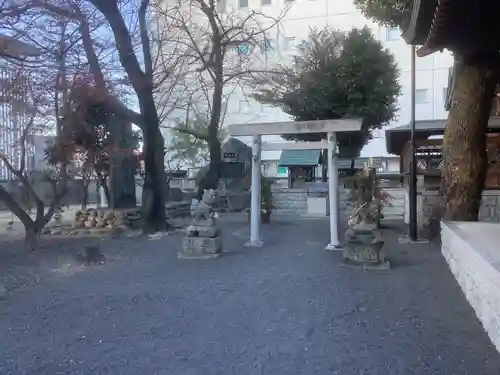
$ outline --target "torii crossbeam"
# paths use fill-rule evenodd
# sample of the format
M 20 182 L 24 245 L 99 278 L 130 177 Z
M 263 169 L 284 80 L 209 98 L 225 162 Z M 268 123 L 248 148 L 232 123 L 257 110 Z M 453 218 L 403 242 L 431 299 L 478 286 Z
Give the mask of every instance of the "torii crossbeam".
M 297 121 L 228 125 L 227 130 L 230 136 L 252 136 L 252 163 L 251 216 L 250 241 L 245 245 L 250 246 L 263 246 L 260 236 L 260 201 L 261 169 L 261 149 L 270 150 L 297 149 L 328 149 L 328 178 L 330 221 L 330 243 L 325 247 L 330 250 L 340 249 L 338 227 L 338 166 L 336 152 L 336 132 L 355 132 L 361 129 L 362 119 L 337 119 L 331 120 Z M 318 142 L 274 143 L 261 144 L 261 135 L 303 134 L 304 133 L 327 133 L 327 140 Z

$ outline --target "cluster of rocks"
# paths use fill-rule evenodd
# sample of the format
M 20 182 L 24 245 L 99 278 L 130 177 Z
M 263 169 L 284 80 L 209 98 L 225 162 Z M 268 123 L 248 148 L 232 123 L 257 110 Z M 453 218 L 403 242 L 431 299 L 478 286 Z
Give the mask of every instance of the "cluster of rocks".
M 130 228 L 135 228 L 140 218 L 140 214 L 139 209 L 119 210 L 99 210 L 91 208 L 86 210 L 80 210 L 76 212 L 73 221 L 73 228 L 105 228 L 110 229 L 118 227 L 123 229 Z

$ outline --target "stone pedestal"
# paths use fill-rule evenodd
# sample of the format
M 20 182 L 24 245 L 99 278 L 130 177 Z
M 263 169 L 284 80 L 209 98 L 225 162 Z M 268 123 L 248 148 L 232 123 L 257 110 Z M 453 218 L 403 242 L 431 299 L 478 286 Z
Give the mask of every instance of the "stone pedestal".
M 343 265 L 365 269 L 382 270 L 386 270 L 390 269 L 390 262 L 385 259 L 382 249 L 384 242 L 381 237 L 380 231 L 356 231 L 349 228 L 346 232 L 346 245 L 343 251 Z
M 185 259 L 208 259 L 220 256 L 222 249 L 222 239 L 219 230 L 213 221 L 209 220 L 208 221 L 200 224 L 199 223 L 193 224 L 186 228 L 185 235 L 182 240 L 182 251 L 178 254 L 178 258 Z

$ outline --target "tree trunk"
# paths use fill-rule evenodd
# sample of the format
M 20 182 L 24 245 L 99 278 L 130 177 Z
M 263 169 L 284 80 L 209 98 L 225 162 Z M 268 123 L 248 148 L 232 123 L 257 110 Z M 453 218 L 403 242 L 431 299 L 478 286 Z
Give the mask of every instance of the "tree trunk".
M 34 251 L 38 248 L 41 231 L 45 225 L 50 219 L 52 217 L 53 211 L 52 209 L 52 213 L 47 213 L 49 216 L 47 221 L 45 221 L 45 214 L 44 216 L 45 207 L 42 202 L 38 202 L 36 209 L 36 215 L 34 220 L 31 219 L 31 217 L 20 218 L 21 221 L 25 229 L 25 245 L 26 249 L 30 251 Z M 58 205 L 54 205 L 55 208 Z
M 82 200 L 81 209 L 84 210 L 87 208 L 89 195 L 89 183 L 88 179 L 86 182 L 84 179 L 83 184 L 83 195 Z
M 111 198 L 109 188 L 107 182 L 107 178 L 102 176 L 98 176 L 99 181 L 99 185 L 103 188 L 106 200 L 106 203 L 109 207 L 109 203 Z M 100 198 L 100 191 L 99 193 L 99 200 Z
M 111 199 L 111 197 L 108 185 L 106 180 L 105 179 L 103 186 L 103 188 L 106 200 L 106 204 L 108 204 L 108 206 Z
M 25 243 L 26 249 L 30 251 L 34 251 L 38 249 L 41 232 L 41 229 L 34 223 L 23 223 L 25 227 Z
M 210 159 L 208 171 L 201 181 L 197 191 L 196 199 L 201 200 L 204 190 L 214 189 L 214 190 L 218 189 L 219 182 L 220 178 L 221 154 L 221 144 L 217 137 L 215 140 L 209 140 Z
M 468 61 L 455 66 L 455 83 L 452 103 L 443 140 L 443 163 L 441 185 L 442 205 L 443 211 L 442 216 L 444 220 L 469 221 L 477 221 L 488 167 L 488 162 L 486 148 L 486 135 L 494 93 L 497 82 L 496 64 L 485 64 L 483 59 L 481 63 Z
M 164 140 L 159 128 L 159 121 L 152 96 L 149 98 L 142 98 L 141 112 L 144 118 L 143 138 L 144 142 L 143 149 L 144 153 L 145 173 L 142 196 L 142 207 L 141 207 L 144 232 L 150 233 L 167 229 L 168 225 L 165 214 L 165 190 L 166 180 L 164 154 Z
M 214 33 L 212 37 L 212 49 L 214 52 L 214 64 L 215 68 L 214 75 L 214 86 L 212 94 L 212 104 L 210 120 L 208 127 L 208 143 L 210 158 L 209 169 L 198 189 L 196 198 L 200 201 L 204 190 L 211 189 L 218 189 L 219 181 L 221 173 L 220 169 L 222 161 L 221 143 L 219 139 L 219 128 L 222 110 L 222 100 L 224 84 L 223 81 L 223 58 L 222 54 L 223 48 L 221 44 L 221 37 L 218 31 L 218 27 L 214 23 L 215 20 L 210 17 L 208 12 L 207 15 L 212 26 L 212 32 Z

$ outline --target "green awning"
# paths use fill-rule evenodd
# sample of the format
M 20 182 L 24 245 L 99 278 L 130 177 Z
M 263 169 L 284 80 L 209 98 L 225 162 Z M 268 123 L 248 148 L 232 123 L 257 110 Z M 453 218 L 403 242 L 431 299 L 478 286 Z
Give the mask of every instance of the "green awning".
M 302 166 L 317 166 L 319 163 L 321 154 L 321 150 L 283 150 L 281 154 L 280 160 L 278 165 L 283 167 Z

